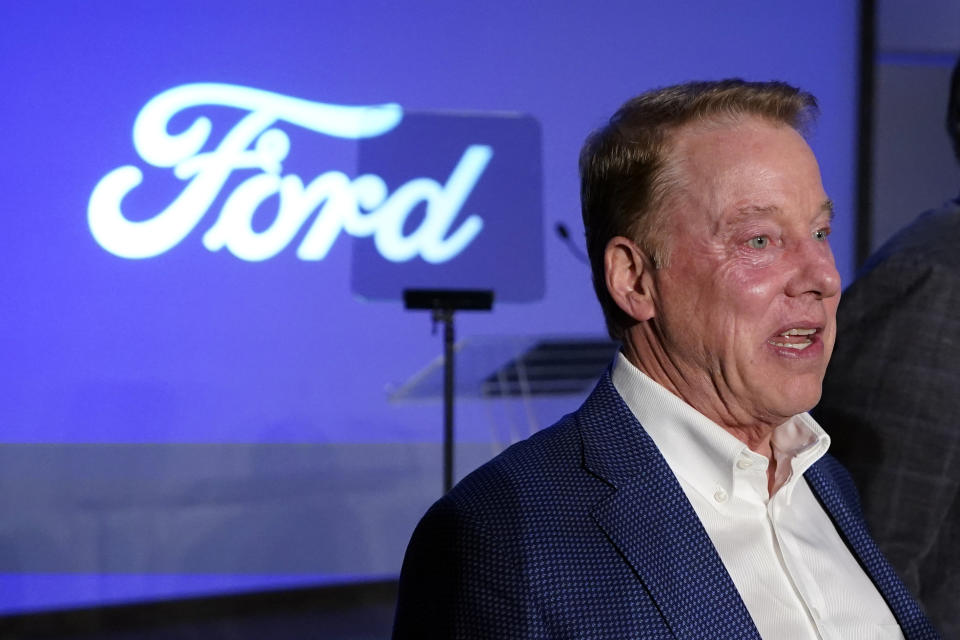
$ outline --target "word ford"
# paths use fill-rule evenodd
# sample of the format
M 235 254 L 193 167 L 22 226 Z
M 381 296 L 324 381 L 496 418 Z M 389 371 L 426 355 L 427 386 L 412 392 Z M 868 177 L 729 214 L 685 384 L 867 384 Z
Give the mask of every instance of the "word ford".
M 88 207 L 88 223 L 93 237 L 105 250 L 124 258 L 136 259 L 157 256 L 177 245 L 200 223 L 234 170 L 254 168 L 262 171 L 240 183 L 227 198 L 216 221 L 203 236 L 203 245 L 212 252 L 225 248 L 243 260 L 258 261 L 273 257 L 289 245 L 313 212 L 319 210 L 298 248 L 297 255 L 302 260 L 323 260 L 342 231 L 357 237 L 373 236 L 377 251 L 388 260 L 400 263 L 418 256 L 431 263 L 447 262 L 464 250 L 483 228 L 483 218 L 471 214 L 453 231 L 452 224 L 492 157 L 493 150 L 487 145 L 469 145 L 443 185 L 427 177 L 412 179 L 390 194 L 382 177 L 367 173 L 352 180 L 340 171 L 326 171 L 307 184 L 294 174 L 281 175 L 283 161 L 291 150 L 288 134 L 271 126 L 279 119 L 333 137 L 356 139 L 380 136 L 397 126 L 403 117 L 400 105 L 346 106 L 317 103 L 245 87 L 222 84 L 187 84 L 165 91 L 149 101 L 138 114 L 133 127 L 134 146 L 142 160 L 155 167 L 172 168 L 176 177 L 189 183 L 166 209 L 149 219 L 133 222 L 122 213 L 122 199 L 143 181 L 142 171 L 133 165 L 120 166 L 103 177 L 93 190 Z M 172 136 L 167 131 L 169 120 L 184 109 L 204 105 L 230 106 L 249 111 L 210 152 L 200 152 L 209 139 L 212 127 L 209 118 L 197 117 L 185 131 Z M 261 232 L 252 229 L 252 219 L 259 206 L 271 196 L 279 196 L 279 207 L 273 223 Z M 404 222 L 419 203 L 427 204 L 422 223 L 408 235 L 403 235 Z

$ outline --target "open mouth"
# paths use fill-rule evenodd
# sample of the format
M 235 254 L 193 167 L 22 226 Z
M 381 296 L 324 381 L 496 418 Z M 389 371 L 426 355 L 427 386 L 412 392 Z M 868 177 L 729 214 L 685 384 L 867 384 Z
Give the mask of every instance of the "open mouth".
M 807 328 L 792 328 L 768 339 L 768 343 L 774 346 L 802 351 L 813 344 L 812 336 L 816 333 L 817 329 Z

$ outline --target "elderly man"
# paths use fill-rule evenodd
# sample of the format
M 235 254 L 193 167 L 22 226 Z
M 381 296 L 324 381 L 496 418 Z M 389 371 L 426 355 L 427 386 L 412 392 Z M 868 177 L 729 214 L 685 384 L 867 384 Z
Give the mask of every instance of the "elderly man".
M 667 87 L 630 100 L 587 142 L 581 156 L 582 208 L 595 285 L 612 336 L 622 341 L 622 352 L 579 410 L 483 465 L 432 507 L 413 534 L 401 576 L 394 638 L 836 638 L 933 638 L 937 635 L 867 534 L 849 476 L 826 452 L 830 439 L 805 411 L 815 405 L 833 345 L 840 283 L 828 241 L 832 213 L 815 158 L 800 132 L 817 109 L 813 97 L 783 84 L 732 80 Z

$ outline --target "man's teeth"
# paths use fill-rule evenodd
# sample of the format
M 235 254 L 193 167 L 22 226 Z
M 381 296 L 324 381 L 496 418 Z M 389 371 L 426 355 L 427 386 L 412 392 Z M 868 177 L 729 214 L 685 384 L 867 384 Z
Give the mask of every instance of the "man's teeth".
M 817 329 L 804 329 L 794 328 L 780 334 L 784 336 L 803 335 L 810 335 L 815 333 Z
M 770 340 L 770 344 L 779 347 L 783 347 L 790 348 L 798 350 L 802 350 L 808 347 L 812 344 L 812 341 L 807 340 L 807 341 L 800 343 L 783 343 Z
M 780 342 L 772 339 L 768 342 L 776 347 L 789 348 L 797 350 L 804 350 L 812 344 L 812 340 L 806 340 L 795 342 Z M 816 333 L 816 329 L 806 329 L 794 328 L 779 334 L 784 337 L 801 336 L 808 336 Z

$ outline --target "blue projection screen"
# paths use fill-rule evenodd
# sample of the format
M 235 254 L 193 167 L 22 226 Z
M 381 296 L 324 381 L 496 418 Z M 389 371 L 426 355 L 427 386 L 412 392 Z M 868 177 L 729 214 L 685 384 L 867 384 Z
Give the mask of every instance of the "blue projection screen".
M 413 526 L 440 491 L 441 397 L 426 381 L 442 347 L 426 313 L 405 311 L 399 296 L 404 286 L 493 287 L 494 311 L 457 315 L 458 336 L 479 346 L 463 350 L 462 380 L 479 378 L 541 337 L 604 338 L 603 322 L 582 257 L 576 160 L 581 141 L 627 98 L 647 88 L 686 80 L 732 77 L 787 80 L 817 94 L 823 113 L 811 140 L 838 213 L 832 238 L 841 276 L 852 274 L 857 6 L 818 0 L 804 5 L 640 2 L 490 3 L 79 1 L 4 3 L 0 11 L 0 65 L 4 79 L 0 249 L 3 332 L 0 375 L 0 614 L 394 577 Z M 464 391 L 457 403 L 458 474 L 578 405 L 585 393 L 494 400 Z M 559 224 L 570 230 L 573 248 L 554 231 Z

